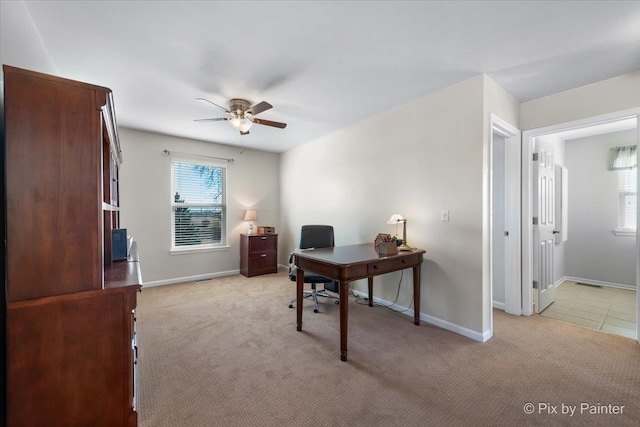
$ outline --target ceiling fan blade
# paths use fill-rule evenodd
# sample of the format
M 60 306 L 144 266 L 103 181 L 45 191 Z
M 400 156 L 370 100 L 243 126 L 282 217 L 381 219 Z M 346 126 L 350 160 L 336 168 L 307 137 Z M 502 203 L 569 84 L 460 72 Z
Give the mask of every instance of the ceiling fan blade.
M 199 100 L 207 102 L 215 106 L 224 110 L 225 112 L 230 113 L 230 111 L 226 108 L 221 106 L 206 99 L 202 98 L 196 98 L 196 100 Z
M 264 101 L 261 102 L 251 107 L 246 111 L 254 116 L 272 108 L 273 108 L 272 105 Z
M 248 135 L 250 132 L 248 130 L 245 132 L 240 131 L 240 135 Z
M 229 119 L 227 118 L 208 118 L 204 119 L 196 119 L 193 121 L 225 121 Z
M 272 121 L 255 118 L 253 118 L 252 121 L 257 124 L 269 126 L 283 129 L 288 125 L 285 123 Z

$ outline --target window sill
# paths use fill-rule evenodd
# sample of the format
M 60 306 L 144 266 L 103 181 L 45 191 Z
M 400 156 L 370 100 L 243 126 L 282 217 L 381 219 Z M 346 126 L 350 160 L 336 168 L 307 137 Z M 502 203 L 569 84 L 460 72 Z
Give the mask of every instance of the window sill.
M 206 252 L 210 252 L 225 251 L 229 249 L 229 245 L 222 245 L 220 246 L 200 248 L 191 248 L 179 249 L 173 248 L 169 251 L 171 255 L 181 255 L 197 253 Z
M 615 231 L 614 229 L 614 234 L 617 236 L 636 236 L 636 230 L 630 229 L 616 229 Z

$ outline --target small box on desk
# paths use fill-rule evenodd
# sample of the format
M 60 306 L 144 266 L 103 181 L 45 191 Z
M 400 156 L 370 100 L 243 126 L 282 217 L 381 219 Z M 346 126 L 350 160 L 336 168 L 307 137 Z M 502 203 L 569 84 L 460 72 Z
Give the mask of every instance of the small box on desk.
M 275 229 L 274 227 L 266 226 L 259 226 L 258 229 L 258 234 L 275 234 Z
M 394 255 L 398 253 L 398 247 L 396 241 L 391 241 L 393 242 L 386 242 L 380 243 L 378 247 L 378 251 L 380 255 Z

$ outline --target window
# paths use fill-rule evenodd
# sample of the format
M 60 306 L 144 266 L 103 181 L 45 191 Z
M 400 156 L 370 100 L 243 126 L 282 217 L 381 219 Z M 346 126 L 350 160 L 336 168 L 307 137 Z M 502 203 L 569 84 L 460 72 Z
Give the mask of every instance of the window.
M 172 251 L 200 250 L 221 247 L 226 247 L 227 240 L 226 231 L 226 167 L 212 163 L 174 159 L 171 164 L 172 172 L 172 189 L 171 212 L 172 236 Z
M 618 171 L 619 177 L 619 231 L 626 231 L 635 232 L 637 223 L 637 168 L 632 169 L 622 170 Z
M 635 235 L 637 226 L 637 159 L 637 145 L 631 145 L 627 146 L 613 147 L 610 150 L 608 171 L 617 171 L 619 182 L 618 223 L 618 227 L 615 231 L 615 235 Z

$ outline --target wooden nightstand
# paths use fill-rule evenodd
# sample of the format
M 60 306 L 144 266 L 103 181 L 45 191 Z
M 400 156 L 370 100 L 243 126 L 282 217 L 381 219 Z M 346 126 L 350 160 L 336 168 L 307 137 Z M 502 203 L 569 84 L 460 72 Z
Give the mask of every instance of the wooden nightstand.
M 253 235 L 241 234 L 241 260 L 240 273 L 248 277 L 265 274 L 273 273 L 277 273 L 277 234 L 259 234 Z

